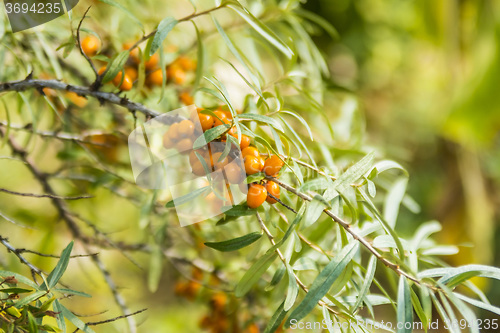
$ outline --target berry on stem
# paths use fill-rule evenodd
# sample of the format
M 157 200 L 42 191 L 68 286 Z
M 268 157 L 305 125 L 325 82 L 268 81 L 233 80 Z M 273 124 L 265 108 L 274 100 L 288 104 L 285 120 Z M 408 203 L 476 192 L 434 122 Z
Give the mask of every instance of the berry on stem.
M 96 37 L 92 35 L 85 37 L 81 42 L 81 47 L 84 53 L 89 57 L 96 55 L 101 45 L 101 44 L 100 40 Z
M 279 199 L 280 197 L 280 189 L 278 184 L 272 181 L 268 181 L 265 186 L 266 189 L 268 194 L 266 200 L 269 204 L 273 204 L 277 202 L 274 198 L 270 197 L 269 194 L 270 194 Z
M 247 203 L 248 207 L 253 208 L 257 208 L 263 204 L 263 203 L 266 199 L 267 195 L 267 191 L 264 186 L 257 184 L 251 184 L 248 190 L 247 195 Z
M 283 161 L 276 155 L 272 155 L 272 156 L 265 160 L 264 167 L 264 171 L 266 175 L 271 176 L 276 176 L 284 165 Z

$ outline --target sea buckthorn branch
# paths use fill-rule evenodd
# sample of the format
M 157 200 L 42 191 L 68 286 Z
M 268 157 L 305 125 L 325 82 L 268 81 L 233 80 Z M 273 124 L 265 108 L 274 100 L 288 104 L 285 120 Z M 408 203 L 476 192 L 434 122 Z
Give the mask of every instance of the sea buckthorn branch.
M 387 267 L 395 271 L 398 275 L 403 276 L 417 284 L 421 286 L 424 286 L 433 290 L 438 290 L 438 288 L 422 281 L 401 269 L 400 266 L 390 261 L 381 255 L 379 251 L 374 248 L 372 244 L 363 237 L 359 235 L 352 229 L 351 225 L 336 215 L 328 209 L 324 209 L 323 212 L 344 228 L 353 238 L 359 242 L 369 251 L 381 262 Z M 313 199 L 308 195 L 297 190 L 293 187 L 285 183 L 274 177 L 266 176 L 267 179 L 272 181 L 276 183 L 281 187 L 297 196 L 306 201 L 312 201 Z
M 62 196 L 47 194 L 39 194 L 31 193 L 19 192 L 2 188 L 0 188 L 0 192 L 2 192 L 7 193 L 12 195 L 28 197 L 41 198 L 47 198 L 67 200 L 76 200 L 92 198 L 94 197 L 89 195 L 75 196 Z
M 88 244 L 93 242 L 93 239 L 83 234 L 75 219 L 68 208 L 65 201 L 56 197 L 50 198 L 60 217 L 66 224 L 70 230 L 74 238 L 82 241 L 87 254 L 94 253 L 88 249 Z M 45 192 L 53 196 L 57 196 L 57 195 L 48 181 L 48 174 L 44 173 L 36 167 L 29 157 L 27 152 L 20 146 L 14 140 L 11 136 L 7 136 L 7 142 L 14 155 L 18 155 L 26 164 L 29 170 L 42 186 Z M 89 256 L 96 265 L 103 275 L 106 282 L 111 291 L 116 302 L 122 311 L 124 315 L 128 315 L 132 312 L 128 308 L 123 298 L 117 289 L 117 287 L 106 268 L 99 257 L 100 256 Z M 131 333 L 136 333 L 136 324 L 133 317 L 127 317 L 127 320 Z M 3 138 L 6 134 L 4 129 L 0 127 L 0 136 Z
M 81 142 L 89 145 L 107 147 L 105 143 L 94 142 L 89 140 L 86 140 L 84 136 L 69 133 L 54 131 L 42 131 L 33 129 L 32 124 L 23 125 L 17 124 L 9 124 L 4 121 L 0 121 L 0 127 L 5 127 L 11 130 L 20 131 L 24 131 L 43 137 L 52 138 L 64 141 Z M 110 134 L 106 132 L 97 131 L 99 132 L 92 132 L 91 135 L 99 135 Z
M 105 320 L 101 321 L 93 322 L 87 322 L 86 325 L 89 326 L 95 326 L 113 322 L 118 320 L 127 318 L 128 317 L 137 315 L 147 310 L 147 308 L 145 308 L 132 313 L 125 315 L 119 316 Z M 75 333 L 79 331 L 80 330 L 78 327 L 77 329 L 72 332 Z
M 274 240 L 274 237 L 267 227 L 264 223 L 259 213 L 257 211 L 256 215 L 257 219 L 258 220 L 262 230 L 263 230 L 273 247 L 277 244 Z M 324 302 L 320 300 L 319 302 L 318 300 L 318 305 L 323 306 L 330 312 L 335 315 L 338 316 L 343 316 L 343 314 L 338 312 L 337 311 L 333 309 Z M 293 274 L 295 279 L 297 283 L 303 291 L 307 293 L 309 289 L 308 288 L 300 279 L 294 272 Z M 275 251 L 285 266 L 287 265 L 286 259 L 285 258 L 279 249 L 277 248 Z
M 297 232 L 298 235 L 301 240 L 307 245 L 317 252 L 325 255 L 330 258 L 334 256 L 334 254 L 324 250 L 320 247 L 309 240 L 301 233 Z M 290 224 L 288 219 L 284 213 L 280 211 L 277 207 L 273 205 L 272 207 L 279 215 L 288 225 Z
M 72 85 L 56 80 L 47 80 L 33 79 L 29 77 L 23 80 L 13 81 L 2 83 L 0 85 L 0 93 L 4 92 L 13 91 L 21 92 L 30 89 L 36 89 L 41 92 L 43 88 L 49 88 L 57 90 L 72 92 L 84 97 L 90 96 L 102 103 L 106 102 L 123 107 L 132 112 L 139 112 L 148 117 L 152 118 L 160 115 L 161 113 L 147 107 L 142 104 L 132 101 L 125 97 L 120 97 L 118 94 L 109 92 L 95 91 L 87 87 L 77 86 Z M 175 117 L 169 117 L 165 123 L 168 124 L 177 120 Z
M 85 18 L 91 7 L 92 6 L 89 6 L 84 13 L 78 25 L 76 35 L 76 40 L 78 48 L 81 54 L 87 61 L 90 65 L 96 77 L 96 80 L 99 81 L 100 77 L 95 66 L 92 61 L 89 57 L 84 51 L 81 44 L 80 36 L 80 32 L 81 26 Z M 99 85 L 95 86 L 98 87 L 98 86 Z
M 25 265 L 29 268 L 32 275 L 34 281 L 36 282 L 35 275 L 39 275 L 40 277 L 43 272 L 40 268 L 37 267 L 24 257 L 21 252 L 9 243 L 7 238 L 4 237 L 0 235 L 0 242 L 7 250 L 7 251 L 12 253 L 17 256 L 21 263 Z
M 196 13 L 196 12 L 192 14 L 177 20 L 179 22 L 183 22 L 188 21 L 200 16 L 208 14 L 222 8 L 226 7 L 227 5 L 226 3 L 222 3 L 222 4 L 216 7 L 211 8 L 201 12 Z M 136 48 L 142 43 L 155 35 L 157 31 L 157 29 L 152 30 L 149 34 L 145 35 L 129 48 L 129 52 Z

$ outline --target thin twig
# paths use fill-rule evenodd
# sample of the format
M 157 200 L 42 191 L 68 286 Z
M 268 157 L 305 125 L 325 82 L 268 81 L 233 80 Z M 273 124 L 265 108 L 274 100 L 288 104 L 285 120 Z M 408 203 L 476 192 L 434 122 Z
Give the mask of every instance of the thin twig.
M 84 51 L 81 45 L 80 36 L 80 32 L 81 26 L 87 14 L 92 6 L 89 6 L 85 12 L 78 25 L 77 30 L 76 42 L 81 54 L 85 57 L 85 58 L 92 68 L 96 76 L 96 78 L 100 76 L 99 75 L 95 66 L 91 60 L 88 56 Z
M 35 89 L 40 90 L 44 88 L 50 88 L 55 90 L 59 90 L 73 92 L 81 96 L 90 96 L 97 99 L 102 103 L 106 102 L 127 108 L 130 112 L 137 111 L 151 118 L 159 116 L 161 113 L 136 102 L 134 102 L 125 97 L 121 97 L 115 93 L 96 91 L 86 87 L 70 85 L 57 80 L 43 80 L 26 78 L 28 79 L 1 83 L 0 86 L 0 92 L 15 91 L 19 92 L 31 89 Z M 171 116 L 164 120 L 166 125 L 181 120 L 180 117 Z
M 227 3 L 224 3 L 219 6 L 197 13 L 196 12 L 183 18 L 176 20 L 179 22 L 183 22 L 191 20 L 199 16 L 205 15 L 222 8 L 226 7 Z M 157 30 L 158 29 L 154 29 L 153 31 L 144 36 L 129 48 L 129 52 L 136 48 L 142 43 L 150 38 L 156 34 Z
M 275 247 L 276 243 L 272 234 L 264 223 L 258 212 L 257 211 L 256 216 L 262 229 L 267 236 L 271 244 Z M 330 310 L 330 312 L 335 315 L 342 316 L 344 315 L 340 313 L 333 309 L 324 302 L 320 300 L 318 303 L 321 306 L 325 306 L 329 312 Z M 307 287 L 293 271 L 293 273 L 294 277 L 297 282 L 297 283 L 306 293 L 308 292 L 308 288 Z M 283 264 L 286 266 L 287 264 L 286 258 L 283 255 L 279 249 L 275 250 Z
M 323 212 L 344 228 L 352 237 L 358 241 L 376 257 L 380 261 L 386 266 L 396 272 L 397 274 L 405 277 L 419 285 L 423 285 L 434 290 L 437 288 L 433 286 L 421 281 L 415 277 L 404 271 L 400 267 L 400 266 L 388 260 L 381 255 L 366 239 L 359 235 L 352 229 L 351 225 L 336 215 L 328 209 L 324 209 Z M 267 179 L 276 182 L 279 186 L 296 195 L 304 200 L 309 201 L 313 200 L 310 196 L 301 192 L 297 190 L 293 187 L 281 181 L 276 178 L 270 176 L 266 176 Z
M 0 192 L 2 192 L 14 195 L 27 197 L 44 198 L 48 198 L 66 200 L 75 200 L 92 198 L 94 197 L 89 195 L 75 196 L 76 197 L 68 196 L 61 196 L 49 194 L 39 194 L 31 193 L 19 192 L 6 189 L 2 188 L 0 188 Z
M 27 253 L 34 254 L 38 256 L 44 257 L 55 258 L 59 258 L 61 257 L 57 255 L 47 254 L 41 253 L 36 251 L 22 248 L 19 248 L 15 250 L 15 253 Z M 91 253 L 89 254 L 83 254 L 75 255 L 71 255 L 70 258 L 82 258 L 92 256 L 96 256 L 100 253 Z
M 34 274 L 41 276 L 42 272 L 42 270 L 37 267 L 27 260 L 22 254 L 18 252 L 16 248 L 14 247 L 9 243 L 7 238 L 5 238 L 0 235 L 0 243 L 1 243 L 6 247 L 9 252 L 11 252 L 16 255 L 23 264 L 30 268 L 30 271 Z

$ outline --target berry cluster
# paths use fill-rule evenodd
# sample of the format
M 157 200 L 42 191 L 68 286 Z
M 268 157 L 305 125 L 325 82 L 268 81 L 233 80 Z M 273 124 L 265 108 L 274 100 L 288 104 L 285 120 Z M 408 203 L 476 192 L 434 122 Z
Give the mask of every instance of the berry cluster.
M 123 50 L 130 50 L 130 55 L 125 66 L 123 71 L 121 71 L 113 78 L 112 83 L 122 91 L 127 91 L 132 89 L 134 83 L 138 77 L 138 71 L 141 60 L 141 56 L 139 47 L 134 47 L 134 43 L 125 43 L 121 46 Z M 196 69 L 196 63 L 191 59 L 184 56 L 180 56 L 166 67 L 167 82 L 171 82 L 180 85 L 185 84 L 187 73 L 192 72 Z M 144 64 L 146 79 L 145 83 L 149 87 L 162 86 L 163 80 L 163 73 L 160 67 L 160 56 L 156 53 L 145 60 Z M 81 46 L 84 53 L 90 57 L 96 55 L 101 47 L 101 41 L 96 37 L 91 35 L 84 38 L 81 42 Z M 106 65 L 99 69 L 98 74 L 101 75 L 106 71 Z
M 172 124 L 163 137 L 163 146 L 168 149 L 175 148 L 182 154 L 189 154 L 189 161 L 193 175 L 204 176 L 207 170 L 211 172 L 219 170 L 223 171 L 228 184 L 241 184 L 244 180 L 241 175 L 251 175 L 261 172 L 268 176 L 277 177 L 284 164 L 283 160 L 276 155 L 261 154 L 257 148 L 251 145 L 252 141 L 249 136 L 242 134 L 239 147 L 232 145 L 229 153 L 223 154 L 225 144 L 216 144 L 226 142 L 229 135 L 237 139 L 238 137 L 231 112 L 220 107 L 214 111 L 199 109 L 188 119 Z M 265 200 L 272 205 L 277 202 L 275 198 L 279 199 L 280 191 L 279 185 L 272 181 L 260 181 L 249 185 L 247 189 L 247 205 L 251 208 L 256 208 L 262 205 Z M 231 125 L 226 132 L 207 146 L 196 150 L 191 149 L 195 139 L 208 130 L 224 124 Z M 238 160 L 235 156 L 241 156 L 243 161 Z M 200 126 L 194 126 L 198 123 L 196 117 L 199 122 Z

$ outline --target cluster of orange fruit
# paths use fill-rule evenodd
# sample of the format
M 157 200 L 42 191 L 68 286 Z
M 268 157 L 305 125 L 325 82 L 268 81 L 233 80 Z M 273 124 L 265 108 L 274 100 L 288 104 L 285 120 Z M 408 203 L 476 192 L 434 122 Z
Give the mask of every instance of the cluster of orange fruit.
M 260 333 L 258 325 L 254 323 L 249 323 L 244 330 L 240 330 L 239 324 L 240 320 L 230 320 L 232 316 L 230 314 L 232 311 L 227 294 L 221 291 L 211 291 L 207 290 L 201 292 L 202 285 L 198 281 L 203 281 L 204 277 L 203 271 L 197 267 L 194 267 L 191 273 L 192 280 L 186 282 L 180 281 L 176 283 L 174 292 L 177 295 L 192 301 L 197 297 L 206 300 L 208 299 L 209 311 L 199 322 L 199 327 L 212 333 L 240 332 L 243 333 Z M 209 285 L 214 286 L 219 285 L 220 281 L 215 275 L 210 274 Z
M 138 77 L 138 68 L 141 62 L 139 47 L 132 48 L 135 43 L 124 43 L 122 46 L 123 50 L 130 50 L 130 55 L 124 68 L 124 71 L 119 72 L 111 82 L 122 91 L 127 91 L 132 89 L 134 83 Z M 170 64 L 166 66 L 166 73 L 168 81 L 180 85 L 184 84 L 186 80 L 186 73 L 196 70 L 196 63 L 191 59 L 184 56 L 180 56 Z M 144 65 L 146 73 L 146 84 L 148 87 L 161 86 L 163 81 L 163 74 L 160 65 L 160 59 L 159 54 L 155 53 L 145 61 Z M 101 44 L 98 38 L 90 34 L 81 41 L 81 46 L 84 53 L 90 57 L 96 55 L 101 47 Z M 99 68 L 98 74 L 101 75 L 105 72 L 106 66 Z
M 232 124 L 232 112 L 219 108 L 211 113 L 206 113 L 200 108 L 187 119 L 172 124 L 163 137 L 163 146 L 168 149 L 175 148 L 182 154 L 189 154 L 189 161 L 192 173 L 198 176 L 206 175 L 204 165 L 197 155 L 201 156 L 210 171 L 222 170 L 229 184 L 241 184 L 244 180 L 241 175 L 252 175 L 262 171 L 268 176 L 277 177 L 284 164 L 283 160 L 277 155 L 272 155 L 264 159 L 265 154 L 261 154 L 257 148 L 251 145 L 251 138 L 243 133 L 238 147 L 231 147 L 230 153 L 223 158 L 223 145 L 210 145 L 196 150 L 192 149 L 193 141 L 204 132 L 214 127 L 224 124 Z M 258 208 L 265 200 L 270 204 L 277 203 L 276 198 L 280 198 L 280 188 L 274 181 L 263 181 L 250 184 L 247 189 L 247 205 L 251 208 Z M 213 142 L 226 142 L 228 134 L 237 138 L 236 126 L 232 127 Z M 240 154 L 232 154 L 237 148 L 241 151 L 242 163 L 234 158 Z M 200 123 L 200 127 L 195 126 L 196 120 Z

